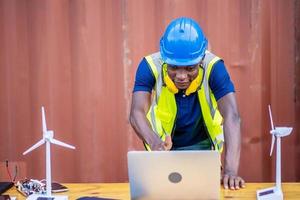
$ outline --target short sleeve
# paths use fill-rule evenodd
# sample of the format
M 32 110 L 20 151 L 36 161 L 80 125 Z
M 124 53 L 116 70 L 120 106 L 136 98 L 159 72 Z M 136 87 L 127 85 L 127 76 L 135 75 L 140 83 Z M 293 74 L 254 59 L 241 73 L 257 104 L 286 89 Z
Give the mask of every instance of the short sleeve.
M 145 58 L 143 58 L 138 67 L 136 72 L 135 81 L 134 85 L 133 92 L 140 91 L 146 91 L 151 93 L 153 88 L 155 84 L 155 79 L 151 70 Z
M 229 75 L 227 71 L 224 63 L 223 60 L 221 60 L 216 63 L 215 63 L 211 72 L 210 78 L 209 81 L 209 85 L 216 99 L 217 100 L 218 100 L 227 94 L 231 92 L 235 92 L 234 85 L 231 80 Z

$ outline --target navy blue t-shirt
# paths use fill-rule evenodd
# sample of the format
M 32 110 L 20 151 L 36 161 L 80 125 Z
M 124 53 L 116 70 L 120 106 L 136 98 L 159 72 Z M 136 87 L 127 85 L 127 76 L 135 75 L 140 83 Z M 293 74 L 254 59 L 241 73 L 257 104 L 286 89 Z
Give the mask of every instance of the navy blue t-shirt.
M 203 140 L 207 139 L 207 132 L 204 123 L 198 98 L 197 92 L 193 93 L 186 97 L 183 92 L 180 92 L 175 95 L 177 106 L 177 113 L 175 125 L 175 129 L 172 137 L 173 147 L 174 148 L 189 146 L 196 144 Z M 227 94 L 234 91 L 234 86 L 227 71 L 223 61 L 221 60 L 214 64 L 209 81 L 209 85 L 217 101 L 218 100 Z M 144 58 L 140 63 L 137 70 L 135 79 L 135 83 L 134 87 L 133 92 L 141 91 L 145 91 L 151 93 L 153 88 L 155 84 L 155 78 L 147 62 Z

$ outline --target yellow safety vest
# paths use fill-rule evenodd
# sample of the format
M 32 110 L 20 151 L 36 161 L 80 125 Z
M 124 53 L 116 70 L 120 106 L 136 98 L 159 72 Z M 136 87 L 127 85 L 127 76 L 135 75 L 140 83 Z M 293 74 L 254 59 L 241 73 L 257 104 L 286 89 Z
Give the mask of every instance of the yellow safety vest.
M 170 92 L 164 83 L 163 78 L 162 65 L 163 67 L 163 61 L 159 52 L 158 52 L 145 57 L 146 60 L 156 80 L 154 88 L 154 92 L 152 96 L 152 100 L 150 108 L 147 114 L 147 118 L 151 124 L 152 130 L 158 134 L 160 138 L 164 141 L 166 135 L 170 135 L 173 131 L 177 112 L 177 107 L 174 93 Z M 223 119 L 217 107 L 217 103 L 215 98 L 209 86 L 209 79 L 211 71 L 215 63 L 221 59 L 208 51 L 206 51 L 205 57 L 203 62 L 204 74 L 203 80 L 201 85 L 198 90 L 198 97 L 202 113 L 206 127 L 215 150 L 222 152 L 223 148 L 224 138 L 222 125 Z M 144 144 L 147 150 L 151 150 L 148 144 Z

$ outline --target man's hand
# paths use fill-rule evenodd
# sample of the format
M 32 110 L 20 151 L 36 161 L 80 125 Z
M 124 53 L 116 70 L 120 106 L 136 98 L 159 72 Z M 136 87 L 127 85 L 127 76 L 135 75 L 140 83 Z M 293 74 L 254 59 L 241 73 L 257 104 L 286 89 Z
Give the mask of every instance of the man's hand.
M 164 144 L 164 150 L 168 150 L 167 151 L 171 149 L 172 147 L 172 141 L 171 136 L 167 135 L 169 136 L 166 136 Z
M 172 141 L 170 136 L 169 135 L 167 136 L 166 137 L 165 141 L 160 140 L 159 138 L 154 142 L 151 144 L 150 145 L 151 150 L 154 151 L 167 151 L 171 149 L 172 147 Z
M 237 190 L 241 188 L 244 188 L 245 186 L 245 181 L 239 176 L 232 173 L 226 173 L 226 171 L 222 177 L 222 182 L 225 189 Z

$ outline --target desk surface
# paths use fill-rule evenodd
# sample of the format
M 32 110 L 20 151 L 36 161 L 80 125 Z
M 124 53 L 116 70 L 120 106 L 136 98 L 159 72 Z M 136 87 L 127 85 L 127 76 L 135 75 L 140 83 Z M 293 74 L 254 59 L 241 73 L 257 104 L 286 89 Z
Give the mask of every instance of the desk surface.
M 69 188 L 69 192 L 59 193 L 56 194 L 68 195 L 70 200 L 76 199 L 80 197 L 89 196 L 95 196 L 104 198 L 121 199 L 130 199 L 129 184 L 127 183 L 82 183 L 78 184 L 64 184 Z M 273 183 L 247 183 L 246 188 L 235 191 L 221 189 L 221 199 L 226 199 L 255 200 L 256 198 L 256 190 L 274 186 Z M 284 183 L 282 186 L 283 191 L 285 200 L 300 200 L 300 183 Z M 24 200 L 26 198 L 20 194 L 15 188 L 11 188 L 8 192 L 4 193 L 16 197 L 20 200 Z

